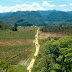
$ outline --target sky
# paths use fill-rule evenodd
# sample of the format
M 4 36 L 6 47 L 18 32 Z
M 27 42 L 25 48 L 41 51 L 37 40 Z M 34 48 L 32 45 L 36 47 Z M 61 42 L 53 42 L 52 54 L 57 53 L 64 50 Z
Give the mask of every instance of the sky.
M 6 12 L 10 12 L 23 11 L 31 11 L 44 10 L 42 11 L 49 10 L 55 10 L 68 11 L 72 11 L 72 0 L 0 0 L 0 13 Z

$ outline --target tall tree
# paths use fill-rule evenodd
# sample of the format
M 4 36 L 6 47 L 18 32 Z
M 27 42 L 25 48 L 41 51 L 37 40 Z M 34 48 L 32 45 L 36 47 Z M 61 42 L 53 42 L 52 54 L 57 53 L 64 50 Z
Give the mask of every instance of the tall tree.
M 14 31 L 17 31 L 17 23 L 15 23 L 14 26 Z

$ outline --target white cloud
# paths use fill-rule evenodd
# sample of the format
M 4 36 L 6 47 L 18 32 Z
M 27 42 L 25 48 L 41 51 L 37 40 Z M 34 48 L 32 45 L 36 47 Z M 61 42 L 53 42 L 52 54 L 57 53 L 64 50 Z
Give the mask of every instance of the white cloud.
M 63 5 L 59 5 L 60 7 L 64 7 L 68 5 L 65 4 Z
M 26 4 L 17 5 L 8 7 L 9 6 L 3 6 L 5 7 L 1 6 L 0 7 L 0 12 L 10 12 L 23 11 L 28 11 L 35 10 L 33 11 L 40 10 L 47 10 L 45 8 L 41 6 L 37 3 L 33 3 L 32 5 Z
M 53 7 L 57 5 L 53 4 L 50 4 L 46 1 L 43 1 L 42 7 L 43 6 Z
M 70 3 L 70 6 L 72 6 L 72 3 Z

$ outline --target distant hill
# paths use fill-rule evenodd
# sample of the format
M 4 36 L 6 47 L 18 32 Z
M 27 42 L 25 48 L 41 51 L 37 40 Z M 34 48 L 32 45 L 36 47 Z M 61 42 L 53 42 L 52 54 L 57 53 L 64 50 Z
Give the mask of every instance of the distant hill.
M 45 25 L 44 20 L 41 14 L 35 11 L 18 11 L 13 13 L 9 16 L 7 17 L 9 18 L 4 17 L 6 18 L 0 19 L 7 24 L 11 25 L 15 23 L 19 24 L 18 25 L 22 24 L 20 25 L 24 25 L 25 22 L 28 22 L 35 25 L 44 25 L 44 23 Z
M 50 10 L 46 11 L 36 11 L 39 12 L 42 16 L 46 16 L 54 12 L 58 12 L 55 10 Z
M 55 12 L 53 12 L 47 16 L 49 22 L 50 21 L 61 21 L 69 19 L 72 17 L 71 15 L 65 12 L 59 11 Z
M 72 11 L 68 11 L 67 13 L 71 15 L 72 15 Z
M 65 12 L 63 11 L 51 10 L 47 10 L 49 11 L 22 11 L 12 12 L 4 13 L 0 13 L 0 20 L 4 22 L 5 24 L 12 25 L 15 23 L 19 24 L 17 25 L 20 26 L 30 26 L 34 25 L 39 26 L 53 26 L 62 24 L 63 25 L 72 25 L 72 11 Z
M 10 27 L 1 21 L 0 22 L 0 30 L 5 30 L 9 28 Z

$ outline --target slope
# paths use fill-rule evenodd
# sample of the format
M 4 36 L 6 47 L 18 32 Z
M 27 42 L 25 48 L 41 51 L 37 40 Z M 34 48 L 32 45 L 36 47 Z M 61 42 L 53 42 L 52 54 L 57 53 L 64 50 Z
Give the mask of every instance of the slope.
M 65 12 L 61 11 L 56 11 L 58 12 L 54 12 L 52 13 L 47 16 L 48 21 L 61 21 L 69 19 L 72 17 L 71 15 Z
M 9 26 L 5 24 L 1 21 L 0 22 L 0 30 L 5 30 L 9 28 Z
M 28 22 L 35 25 L 44 25 L 44 21 L 42 15 L 39 13 L 35 11 L 19 11 L 15 12 L 8 17 L 4 22 L 7 24 L 11 25 L 15 23 L 17 23 L 18 25 L 22 24 L 20 25 L 24 25 L 25 22 Z

